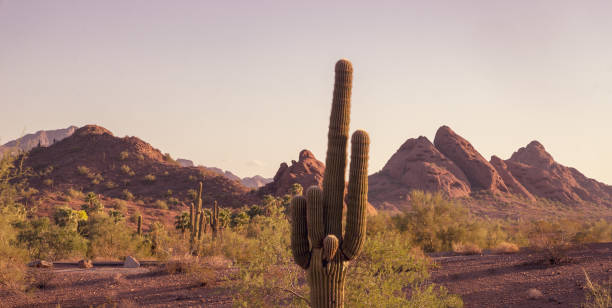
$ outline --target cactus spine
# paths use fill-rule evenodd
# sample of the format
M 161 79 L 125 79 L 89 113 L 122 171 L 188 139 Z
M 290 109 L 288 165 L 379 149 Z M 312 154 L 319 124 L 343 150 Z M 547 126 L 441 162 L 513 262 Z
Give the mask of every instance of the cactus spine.
M 212 209 L 210 227 L 211 225 L 212 236 L 213 240 L 216 239 L 219 226 L 219 217 L 218 219 L 219 212 L 219 208 L 217 202 L 218 201 L 215 201 Z
M 137 233 L 140 237 L 142 234 L 142 215 L 139 215 L 137 219 Z
M 350 116 L 350 100 L 352 84 L 352 65 L 349 60 L 342 59 L 337 62 L 335 68 L 335 81 L 328 136 L 328 146 L 323 184 L 323 189 L 316 186 L 310 187 L 305 196 L 295 196 L 291 202 L 292 215 L 291 246 L 295 262 L 307 271 L 311 293 L 310 298 L 312 307 L 344 307 L 344 288 L 346 268 L 351 260 L 358 256 L 365 240 L 367 195 L 368 187 L 367 171 L 369 144 L 369 135 L 364 131 L 358 130 L 353 135 L 351 141 L 351 159 L 348 188 L 346 228 L 343 236 L 342 227 L 347 147 Z

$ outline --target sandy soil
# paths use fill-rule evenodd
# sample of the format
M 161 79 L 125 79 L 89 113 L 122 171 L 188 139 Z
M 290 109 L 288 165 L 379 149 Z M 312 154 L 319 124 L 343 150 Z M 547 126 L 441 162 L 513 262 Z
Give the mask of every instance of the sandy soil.
M 568 251 L 569 262 L 558 265 L 551 265 L 545 253 L 530 251 L 524 251 L 514 254 L 488 254 L 469 256 L 448 256 L 434 257 L 434 261 L 440 266 L 432 271 L 432 281 L 446 286 L 453 293 L 461 295 L 466 308 L 473 307 L 579 307 L 585 300 L 584 294 L 585 278 L 583 269 L 587 272 L 593 282 L 608 283 L 612 280 L 612 243 L 601 244 L 591 244 Z M 530 288 L 535 288 L 542 292 L 543 297 L 536 299 L 529 299 L 527 293 Z
M 466 307 L 579 307 L 584 300 L 585 269 L 594 282 L 605 283 L 612 281 L 612 243 L 589 244 L 567 252 L 570 262 L 558 265 L 550 265 L 544 253 L 527 250 L 512 254 L 501 254 L 485 253 L 481 255 L 463 256 L 439 254 L 432 257 L 437 266 L 433 269 L 430 281 L 446 286 L 451 292 L 462 296 Z M 53 270 L 33 269 L 44 284 L 42 288 L 23 294 L 11 293 L 0 291 L 0 307 L 56 307 L 58 303 L 63 307 L 113 306 L 122 307 L 231 307 L 231 290 L 223 287 L 222 278 L 204 285 L 184 274 L 167 274 L 154 264 L 134 269 L 127 269 L 116 265 L 108 264 L 90 269 L 82 269 L 70 264 L 57 264 Z M 535 288 L 542 292 L 543 296 L 537 299 L 528 299 L 527 290 Z

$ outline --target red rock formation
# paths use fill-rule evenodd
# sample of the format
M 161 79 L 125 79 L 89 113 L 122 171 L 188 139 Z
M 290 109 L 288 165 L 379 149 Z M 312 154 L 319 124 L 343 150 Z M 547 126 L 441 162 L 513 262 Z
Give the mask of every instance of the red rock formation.
M 434 141 L 435 147 L 442 153 L 456 164 L 464 172 L 468 179 L 471 186 L 472 190 L 486 190 L 494 192 L 510 192 L 501 177 L 493 166 L 466 140 L 457 134 L 447 126 L 441 126 L 437 132 Z
M 422 136 L 416 139 L 408 139 L 389 160 L 381 171 L 369 176 L 369 199 L 371 203 L 379 205 L 385 202 L 398 203 L 407 202 L 406 198 L 412 190 L 437 191 L 442 191 L 450 197 L 464 197 L 469 195 L 471 190 L 467 177 L 459 167 L 436 149 L 432 143 L 425 137 Z
M 322 186 L 324 171 L 325 173 L 325 165 L 321 161 L 317 160 L 313 154 L 305 149 L 300 152 L 298 161 L 293 161 L 290 167 L 285 162 L 281 163 L 279 169 L 274 177 L 272 182 L 260 188 L 258 192 L 261 195 L 269 194 L 277 196 L 283 196 L 289 193 L 290 188 L 294 183 L 298 183 L 303 187 L 304 191 L 311 186 Z M 370 204 L 368 204 L 368 213 L 371 215 L 376 215 L 377 213 L 376 209 Z M 346 186 L 345 188 L 345 195 L 346 193 Z
M 320 185 L 322 182 L 325 166 L 321 161 L 317 160 L 313 154 L 307 150 L 302 150 L 299 154 L 299 161 L 293 161 L 290 167 L 285 162 L 281 163 L 280 167 L 275 176 L 272 182 L 259 189 L 262 194 L 271 194 L 277 196 L 282 196 L 289 193 L 291 186 L 295 183 L 300 184 L 304 190 L 313 185 Z
M 521 196 L 531 201 L 535 201 L 535 197 L 517 180 L 514 178 L 505 162 L 495 155 L 491 157 L 491 163 L 495 168 L 500 175 L 511 193 Z
M 592 179 L 588 178 L 574 168 L 569 168 L 554 161 L 553 157 L 545 150 L 544 146 L 537 141 L 533 141 L 526 146 L 520 149 L 512 155 L 510 159 L 506 161 L 508 168 L 514 177 L 530 192 L 534 195 L 565 203 L 574 203 L 584 201 L 599 202 L 608 204 L 612 204 L 612 196 L 609 192 L 609 186 Z

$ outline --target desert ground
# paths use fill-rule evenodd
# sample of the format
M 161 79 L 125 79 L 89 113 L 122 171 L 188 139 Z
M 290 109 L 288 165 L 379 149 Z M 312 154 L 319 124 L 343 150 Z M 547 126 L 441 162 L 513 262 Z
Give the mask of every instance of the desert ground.
M 477 255 L 435 254 L 430 256 L 435 264 L 431 272 L 430 282 L 446 286 L 450 292 L 461 295 L 466 308 L 473 307 L 580 307 L 585 298 L 585 270 L 593 281 L 604 284 L 612 282 L 612 243 L 600 243 L 574 247 L 563 254 L 567 258 L 560 264 L 550 264 L 547 253 L 528 249 L 512 254 L 500 254 L 487 252 Z M 204 283 L 195 280 L 184 274 L 169 274 L 159 262 L 144 263 L 140 268 L 123 268 L 121 263 L 99 262 L 92 269 L 81 269 L 74 263 L 55 263 L 54 269 L 32 269 L 43 283 L 38 289 L 23 293 L 2 293 L 2 307 L 92 307 L 111 307 L 232 307 L 232 291 L 225 278 L 231 269 L 218 267 L 216 278 Z M 536 289 L 541 292 L 541 296 L 529 296 L 529 289 Z

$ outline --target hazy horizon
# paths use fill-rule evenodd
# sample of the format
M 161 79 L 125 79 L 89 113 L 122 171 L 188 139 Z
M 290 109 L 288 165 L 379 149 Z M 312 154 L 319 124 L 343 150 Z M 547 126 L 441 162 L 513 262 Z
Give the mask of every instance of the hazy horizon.
M 587 176 L 612 185 L 612 144 L 610 140 L 612 103 L 612 2 L 608 1 L 462 1 L 349 3 L 335 2 L 294 3 L 274 1 L 224 3 L 193 1 L 170 3 L 162 1 L 0 1 L 0 99 L 3 111 L 0 124 L 0 145 L 34 131 L 97 124 L 120 136 L 136 136 L 169 154 L 211 167 L 218 167 L 243 177 L 257 174 L 272 178 L 280 163 L 297 159 L 300 149 L 310 149 L 320 161 L 325 159 L 326 138 L 333 85 L 333 64 L 342 57 L 352 60 L 354 68 L 351 132 L 358 128 L 369 131 L 372 141 L 369 174 L 378 171 L 406 139 L 423 135 L 432 141 L 438 126 L 447 125 L 472 143 L 485 158 L 496 155 L 504 159 L 533 140 L 539 140 L 560 164 L 576 168 Z

